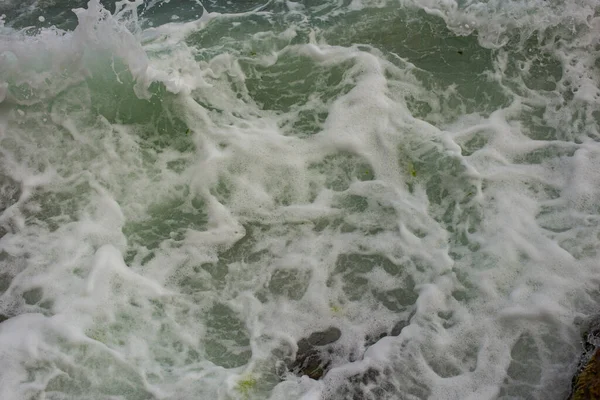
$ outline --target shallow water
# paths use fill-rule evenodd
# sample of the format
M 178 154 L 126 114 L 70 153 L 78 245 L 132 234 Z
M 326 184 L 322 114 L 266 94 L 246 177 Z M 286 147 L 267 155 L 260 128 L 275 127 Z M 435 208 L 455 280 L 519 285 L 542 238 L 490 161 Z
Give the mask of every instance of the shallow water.
M 564 399 L 580 352 L 578 321 L 597 312 L 600 212 L 600 4 L 594 0 L 541 1 L 402 0 L 253 1 L 17 1 L 9 0 L 0 6 L 0 232 L 0 399 Z M 341 330 L 330 369 L 321 381 L 285 371 L 286 360 L 296 352 L 297 341 L 333 325 Z M 399 336 L 369 339 L 406 322 Z

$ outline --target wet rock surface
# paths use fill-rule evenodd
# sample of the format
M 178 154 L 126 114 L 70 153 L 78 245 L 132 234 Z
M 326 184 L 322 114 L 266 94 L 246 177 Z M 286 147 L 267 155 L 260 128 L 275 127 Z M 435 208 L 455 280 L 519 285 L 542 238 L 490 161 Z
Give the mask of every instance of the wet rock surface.
M 572 386 L 571 393 L 568 400 L 600 400 L 600 316 L 585 325 L 588 328 L 583 331 L 583 347 L 584 351 L 579 363 L 577 371 L 572 381 Z
M 389 371 L 387 371 L 387 380 L 386 377 L 386 371 L 381 371 L 374 368 L 368 368 L 365 372 L 348 377 L 347 381 L 336 390 L 335 393 L 323 400 L 379 400 L 389 398 L 385 393 L 394 393 L 394 385 L 388 382 L 389 376 Z
M 600 399 L 600 353 L 597 349 L 592 356 L 574 379 L 573 382 L 572 392 L 570 400 L 593 400 Z

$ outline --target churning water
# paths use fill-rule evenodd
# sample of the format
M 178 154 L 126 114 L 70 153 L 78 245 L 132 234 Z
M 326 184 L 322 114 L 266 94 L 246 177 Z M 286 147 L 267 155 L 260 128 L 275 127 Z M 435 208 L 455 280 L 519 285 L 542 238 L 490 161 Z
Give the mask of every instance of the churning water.
M 0 387 L 0 398 L 8 400 L 65 399 L 157 400 L 162 399 L 564 399 L 579 352 L 578 320 L 597 311 L 600 294 L 600 9 L 599 0 L 178 0 L 115 1 L 5 0 L 0 5 L 0 159 Z M 285 360 L 296 353 L 298 340 L 329 327 L 341 330 L 326 374 L 320 381 L 288 372 Z M 401 323 L 400 335 L 365 341 Z

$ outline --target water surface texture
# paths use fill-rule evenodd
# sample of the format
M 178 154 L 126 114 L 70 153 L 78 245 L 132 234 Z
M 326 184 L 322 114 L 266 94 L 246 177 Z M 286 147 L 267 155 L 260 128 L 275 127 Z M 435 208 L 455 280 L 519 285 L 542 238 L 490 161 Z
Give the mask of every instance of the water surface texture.
M 0 5 L 0 230 L 0 396 L 4 400 L 141 400 L 236 399 L 309 400 L 462 399 L 564 399 L 581 350 L 577 321 L 597 312 L 600 293 L 600 3 L 596 0 L 197 0 L 73 1 L 63 0 L 4 0 Z M 319 380 L 296 376 L 285 366 L 301 339 L 333 326 L 340 330 L 327 374 Z M 398 326 L 394 335 L 371 339 Z

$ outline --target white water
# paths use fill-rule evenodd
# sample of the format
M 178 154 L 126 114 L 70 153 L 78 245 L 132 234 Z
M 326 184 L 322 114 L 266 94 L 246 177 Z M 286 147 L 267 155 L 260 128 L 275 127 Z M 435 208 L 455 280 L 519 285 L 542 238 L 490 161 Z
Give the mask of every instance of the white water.
M 207 4 L 170 9 L 172 3 L 118 3 L 114 17 L 95 0 L 75 12 L 78 26 L 70 32 L 56 28 L 49 12 L 41 22 L 33 6 L 30 17 L 44 28 L 23 31 L 8 21 L 0 29 L 0 233 L 0 313 L 10 318 L 0 324 L 0 399 L 344 399 L 361 390 L 365 399 L 564 399 L 580 349 L 576 319 L 596 313 L 600 230 L 600 91 L 600 20 L 597 2 L 418 2 L 428 15 L 411 2 L 371 2 Z M 298 340 L 331 325 L 342 330 L 331 369 L 321 381 L 278 374 L 286 354 L 293 354 Z M 398 337 L 387 337 L 367 348 L 363 339 L 411 318 Z M 381 373 L 374 384 L 351 383 L 351 377 L 372 367 Z

